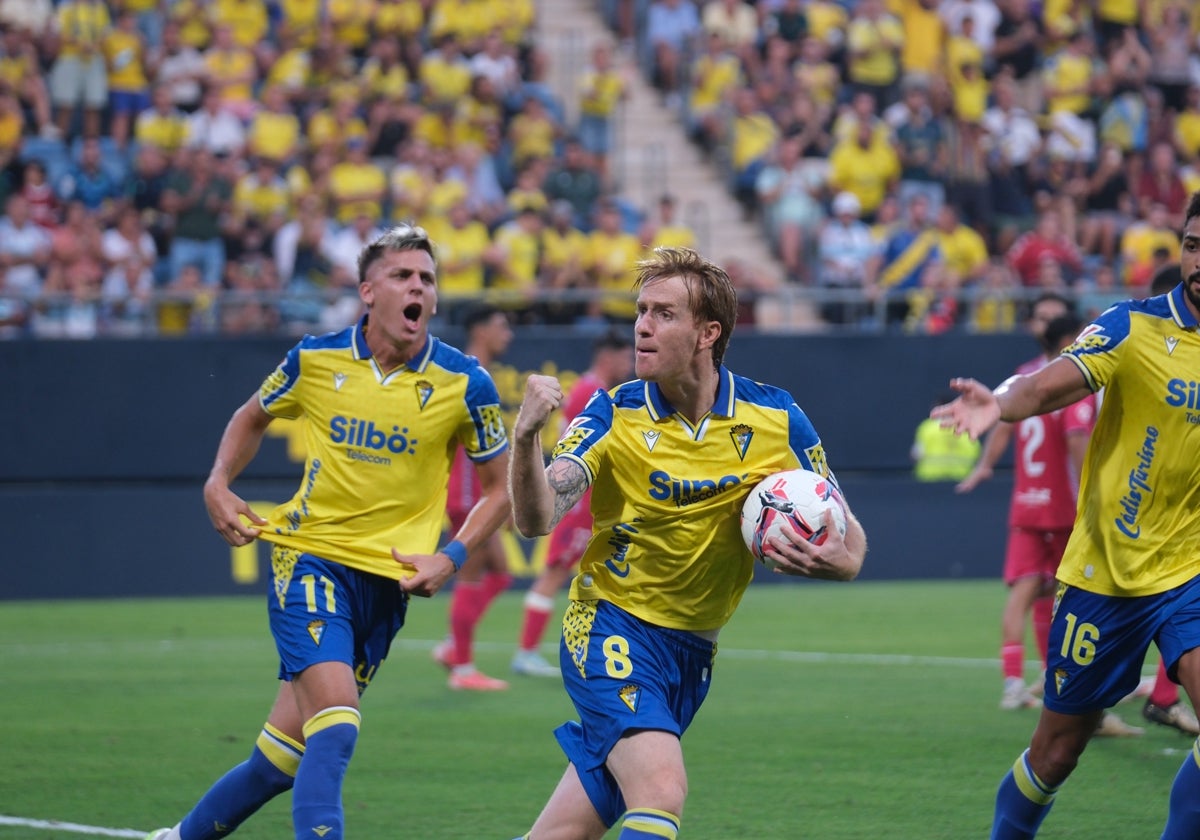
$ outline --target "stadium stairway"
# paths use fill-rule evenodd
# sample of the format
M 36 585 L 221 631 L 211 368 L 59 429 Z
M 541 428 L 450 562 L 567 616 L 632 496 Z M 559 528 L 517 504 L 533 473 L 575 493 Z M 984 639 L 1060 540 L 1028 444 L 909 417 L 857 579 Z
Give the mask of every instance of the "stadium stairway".
M 699 251 L 726 266 L 735 259 L 779 291 L 760 299 L 756 308 L 757 324 L 766 329 L 807 331 L 821 327 L 811 304 L 790 287 L 758 221 L 745 219 L 723 172 L 690 142 L 679 110 L 666 107 L 660 94 L 645 79 L 631 50 L 614 50 L 614 60 L 629 81 L 629 94 L 616 121 L 610 164 L 611 179 L 621 196 L 652 218 L 656 217 L 659 197 L 669 193 L 676 201 L 676 221 L 695 230 Z M 548 55 L 551 67 L 547 81 L 567 107 L 567 118 L 573 123 L 577 116 L 576 93 L 580 75 L 587 69 L 593 43 L 615 40 L 592 0 L 541 0 L 539 7 L 539 40 Z

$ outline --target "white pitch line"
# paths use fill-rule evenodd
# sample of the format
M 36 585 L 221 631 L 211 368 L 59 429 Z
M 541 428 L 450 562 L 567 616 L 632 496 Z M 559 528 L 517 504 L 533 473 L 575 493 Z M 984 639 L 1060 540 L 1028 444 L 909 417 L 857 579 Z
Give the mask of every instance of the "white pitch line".
M 143 839 L 148 832 L 131 829 L 116 829 L 49 820 L 40 820 L 0 815 L 0 825 L 4 825 L 46 830 L 54 830 L 87 835 L 112 837 L 133 838 Z
M 256 637 L 252 639 L 174 639 L 106 642 L 88 641 L 21 643 L 0 643 L 0 653 L 12 656 L 76 656 L 82 653 L 114 652 L 124 654 L 175 655 L 187 652 L 217 652 L 234 649 L 245 650 L 259 644 L 265 652 L 272 650 L 269 639 Z M 998 667 L 998 658 L 938 656 L 896 653 L 843 653 L 820 651 L 741 649 L 721 646 L 718 651 L 722 659 L 781 661 L 785 662 L 844 665 L 919 666 L 992 669 Z M 439 640 L 405 638 L 402 633 L 393 641 L 392 650 L 429 651 Z M 511 643 L 479 641 L 474 644 L 476 649 L 489 652 L 504 652 L 512 649 Z M 543 646 L 551 654 L 557 650 L 556 644 L 548 644 Z M 1030 659 L 1032 666 L 1041 664 Z

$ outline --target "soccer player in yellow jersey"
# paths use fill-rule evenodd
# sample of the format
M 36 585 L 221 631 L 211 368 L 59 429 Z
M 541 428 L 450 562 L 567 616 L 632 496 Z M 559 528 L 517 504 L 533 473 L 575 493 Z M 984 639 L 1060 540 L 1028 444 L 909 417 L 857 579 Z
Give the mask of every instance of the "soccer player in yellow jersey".
M 1197 536 L 1200 526 L 1200 381 L 1200 193 L 1192 195 L 1186 210 L 1180 261 L 1183 282 L 1167 294 L 1115 304 L 1087 326 L 1061 356 L 1032 374 L 1011 377 L 993 391 L 971 378 L 951 380 L 960 397 L 930 413 L 949 426 L 976 439 L 999 421 L 1014 422 L 1055 410 L 1105 388 L 1084 464 L 1074 527 L 1059 569 L 1042 711 L 1030 744 L 999 785 L 991 838 L 1034 838 L 1058 791 L 1076 766 L 1104 711 L 1137 688 L 1145 655 L 1152 640 L 1158 646 L 1171 678 L 1182 684 L 1194 704 L 1200 697 L 1200 577 L 1197 565 Z M 1163 840 L 1200 837 L 1200 745 L 1199 741 L 1186 756 L 1173 784 Z
M 364 248 L 359 257 L 359 296 L 368 313 L 355 325 L 335 333 L 302 339 L 250 399 L 234 413 L 222 436 L 204 495 L 213 526 L 230 545 L 241 546 L 260 538 L 274 543 L 268 601 L 270 626 L 281 658 L 279 693 L 249 759 L 228 772 L 176 827 L 150 833 L 152 840 L 206 840 L 226 836 L 269 799 L 292 788 L 295 838 L 341 840 L 345 835 L 340 787 L 360 729 L 359 701 L 404 622 L 409 596 L 433 596 L 508 516 L 507 439 L 496 386 L 476 361 L 428 333 L 428 325 L 438 306 L 434 247 L 422 229 L 404 225 L 386 232 Z M 252 459 L 270 423 L 277 417 L 305 418 L 308 458 L 296 496 L 262 518 L 229 486 Z M 450 542 L 438 549 L 452 458 L 460 444 L 477 467 L 483 492 L 474 510 Z
M 738 311 L 735 289 L 726 271 L 687 249 L 661 249 L 637 265 L 637 319 L 635 329 L 635 380 L 595 396 L 566 428 L 544 470 L 540 432 L 565 397 L 555 377 L 531 375 L 514 428 L 510 481 L 515 526 L 526 535 L 548 534 L 590 487 L 593 531 L 571 588 L 559 658 L 565 685 L 582 720 L 555 730 L 570 765 L 525 840 L 597 840 L 619 822 L 619 840 L 675 840 L 688 786 L 680 740 L 707 694 L 714 668 L 718 633 L 734 611 L 752 577 L 755 564 L 740 534 L 739 512 L 755 483 L 776 471 L 805 466 L 833 479 L 818 434 L 788 392 L 732 374 L 722 363 Z M 770 540 L 769 554 L 787 574 L 844 580 L 857 576 L 866 551 L 866 535 L 849 510 L 844 539 L 826 518 L 831 536 L 818 547 L 788 527 L 785 539 Z
M 66 0 L 56 6 L 54 29 L 59 41 L 59 49 L 49 75 L 49 91 L 60 136 L 67 137 L 75 109 L 82 105 L 84 112 L 84 136 L 98 136 L 101 126 L 101 116 L 108 97 L 106 64 L 102 49 L 103 39 L 112 27 L 107 5 L 99 0 Z

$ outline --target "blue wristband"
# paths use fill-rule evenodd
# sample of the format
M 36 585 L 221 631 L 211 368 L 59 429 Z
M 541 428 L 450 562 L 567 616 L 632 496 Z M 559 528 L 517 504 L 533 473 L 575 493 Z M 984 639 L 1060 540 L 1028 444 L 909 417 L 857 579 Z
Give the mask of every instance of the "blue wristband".
M 439 552 L 450 558 L 457 572 L 467 560 L 467 551 L 466 547 L 461 541 L 453 540 L 441 548 Z

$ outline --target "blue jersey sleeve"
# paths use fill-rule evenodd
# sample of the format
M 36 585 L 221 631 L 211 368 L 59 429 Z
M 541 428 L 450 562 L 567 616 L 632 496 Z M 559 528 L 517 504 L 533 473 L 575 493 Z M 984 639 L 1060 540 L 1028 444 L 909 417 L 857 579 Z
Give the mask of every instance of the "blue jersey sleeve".
M 807 469 L 836 481 L 827 462 L 826 454 L 818 434 L 808 417 L 794 401 L 788 407 L 789 433 L 790 447 L 802 466 Z
M 303 409 L 300 404 L 297 386 L 300 380 L 301 368 L 301 352 L 305 346 L 305 342 L 301 341 L 290 350 L 277 368 L 264 380 L 259 391 L 259 401 L 262 408 L 268 413 L 276 417 L 295 419 L 303 415 Z
M 469 458 L 477 463 L 487 461 L 507 450 L 508 442 L 500 399 L 494 382 L 485 369 L 477 365 L 468 372 L 468 380 L 464 398 L 469 416 L 460 431 L 459 437 Z
M 1081 369 L 1092 392 L 1100 390 L 1110 381 L 1120 361 L 1131 331 L 1130 304 L 1124 301 L 1109 308 L 1083 330 L 1071 345 L 1062 351 L 1062 355 L 1070 359 Z
M 581 411 L 567 426 L 552 452 L 552 459 L 564 457 L 574 461 L 584 467 L 589 485 L 593 480 L 603 452 L 601 444 L 613 426 L 614 403 L 609 394 L 603 391 L 597 391 Z

